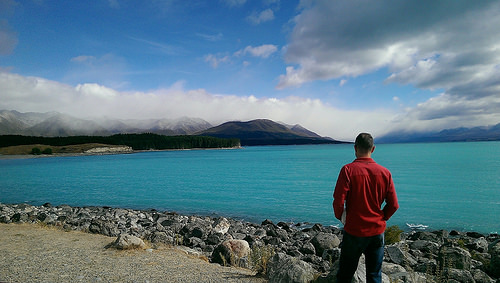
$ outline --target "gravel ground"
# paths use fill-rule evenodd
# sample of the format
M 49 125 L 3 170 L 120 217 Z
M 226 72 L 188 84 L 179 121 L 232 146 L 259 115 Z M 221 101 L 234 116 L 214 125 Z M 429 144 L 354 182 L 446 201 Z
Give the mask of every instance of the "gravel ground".
M 60 229 L 31 224 L 0 224 L 0 282 L 152 282 L 267 282 L 263 279 L 255 277 L 250 270 L 223 266 L 209 263 L 197 257 L 189 255 L 178 249 L 167 247 L 158 247 L 154 249 L 125 251 L 104 248 L 116 238 L 80 232 L 65 232 Z

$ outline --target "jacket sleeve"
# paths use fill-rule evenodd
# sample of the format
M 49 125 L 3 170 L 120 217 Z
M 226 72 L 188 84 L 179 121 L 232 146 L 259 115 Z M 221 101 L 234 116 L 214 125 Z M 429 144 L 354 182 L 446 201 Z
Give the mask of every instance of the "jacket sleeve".
M 399 207 L 398 200 L 396 193 L 394 184 L 392 178 L 392 176 L 389 176 L 389 186 L 387 192 L 385 201 L 386 203 L 383 209 L 384 215 L 384 220 L 389 220 L 392 215 L 396 212 Z
M 333 196 L 334 199 L 333 204 L 333 208 L 335 216 L 337 219 L 341 220 L 343 212 L 344 212 L 344 206 L 345 202 L 349 189 L 349 178 L 347 172 L 347 168 L 344 166 L 341 170 L 338 177 L 335 188 Z

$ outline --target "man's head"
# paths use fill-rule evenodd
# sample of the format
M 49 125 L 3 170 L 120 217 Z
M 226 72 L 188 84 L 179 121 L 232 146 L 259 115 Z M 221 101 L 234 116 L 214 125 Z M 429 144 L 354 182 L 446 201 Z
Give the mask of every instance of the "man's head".
M 369 133 L 360 133 L 356 138 L 354 147 L 355 149 L 356 157 L 371 157 L 371 153 L 373 152 L 375 148 L 373 138 Z

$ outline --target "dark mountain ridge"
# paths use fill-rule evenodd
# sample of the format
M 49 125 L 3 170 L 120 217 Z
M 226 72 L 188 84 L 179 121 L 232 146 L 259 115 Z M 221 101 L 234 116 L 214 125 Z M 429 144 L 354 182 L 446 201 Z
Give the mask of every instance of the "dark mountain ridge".
M 198 135 L 218 137 L 221 138 L 239 138 L 242 146 L 249 145 L 281 145 L 304 144 L 325 144 L 344 143 L 333 139 L 322 137 L 298 125 L 292 126 L 291 128 L 273 121 L 266 119 L 258 119 L 255 120 L 244 122 L 237 121 L 227 122 L 220 125 L 198 133 Z

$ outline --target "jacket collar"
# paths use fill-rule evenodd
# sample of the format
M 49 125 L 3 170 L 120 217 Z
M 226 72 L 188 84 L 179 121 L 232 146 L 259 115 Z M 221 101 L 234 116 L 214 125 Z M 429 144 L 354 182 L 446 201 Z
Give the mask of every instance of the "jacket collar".
M 376 163 L 375 162 L 372 158 L 367 157 L 363 157 L 361 158 L 357 158 L 353 161 L 356 162 L 372 163 Z

